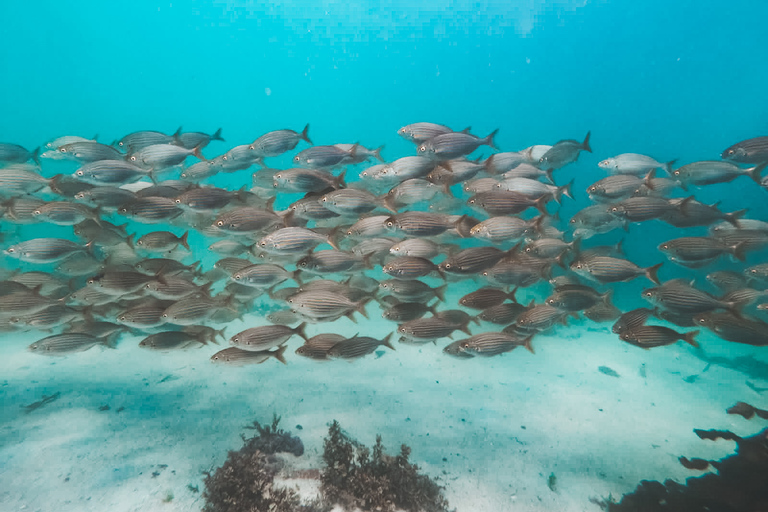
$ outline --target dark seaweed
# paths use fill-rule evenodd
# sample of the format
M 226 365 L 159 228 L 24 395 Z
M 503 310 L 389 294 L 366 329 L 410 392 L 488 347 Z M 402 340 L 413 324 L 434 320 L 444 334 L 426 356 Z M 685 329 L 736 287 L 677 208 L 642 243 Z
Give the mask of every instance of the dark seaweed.
M 326 465 L 321 477 L 321 488 L 325 502 L 342 505 L 346 509 L 357 507 L 365 511 L 372 510 L 387 512 L 400 509 L 410 512 L 442 512 L 447 510 L 448 503 L 443 496 L 441 487 L 427 476 L 418 473 L 419 466 L 409 463 L 410 448 L 405 445 L 401 446 L 400 454 L 393 457 L 386 454 L 379 435 L 372 450 L 355 442 L 342 432 L 338 422 L 334 421 L 330 426 L 328 436 L 325 440 L 323 458 Z
M 681 461 L 687 468 L 702 470 L 710 464 L 718 471 L 699 477 L 687 478 L 685 485 L 668 479 L 663 483 L 655 481 L 642 481 L 634 492 L 624 496 L 620 503 L 607 503 L 607 510 L 611 512 L 754 512 L 768 509 L 768 428 L 754 436 L 742 438 L 728 431 L 712 430 L 695 430 L 696 434 L 703 439 L 711 440 L 724 439 L 737 441 L 736 453 L 717 462 L 713 462 L 696 459 Z
M 278 428 L 280 417 L 275 414 L 271 425 L 262 426 L 258 421 L 254 421 L 252 425 L 244 428 L 257 430 L 258 435 L 248 439 L 243 435 L 242 438 L 248 449 L 252 451 L 257 450 L 265 454 L 269 455 L 280 452 L 289 453 L 298 457 L 304 454 L 304 447 L 302 441 L 297 437 L 291 436 L 290 432 L 286 432 Z

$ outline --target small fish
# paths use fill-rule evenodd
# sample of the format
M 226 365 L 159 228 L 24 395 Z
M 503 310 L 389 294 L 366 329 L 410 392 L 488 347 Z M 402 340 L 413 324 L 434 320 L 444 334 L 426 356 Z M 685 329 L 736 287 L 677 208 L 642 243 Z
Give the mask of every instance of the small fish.
M 187 251 L 191 250 L 187 240 L 189 235 L 189 231 L 187 231 L 180 237 L 168 231 L 155 231 L 144 235 L 135 242 L 135 246 L 140 249 L 151 252 L 170 252 L 179 245 L 183 246 Z
M 493 139 L 498 132 L 498 128 L 484 138 L 480 138 L 470 134 L 461 132 L 454 132 L 437 135 L 429 139 L 418 145 L 417 150 L 419 156 L 425 156 L 432 159 L 439 160 L 449 160 L 470 154 L 482 145 L 487 145 L 496 150 Z
M 511 351 L 519 346 L 523 346 L 532 353 L 534 352 L 531 343 L 533 335 L 527 337 L 523 339 L 517 336 L 499 332 L 488 332 L 476 335 L 461 341 L 460 345 L 460 349 L 475 356 L 480 356 L 489 357 L 502 354 Z
M 484 310 L 491 307 L 500 305 L 509 299 L 516 303 L 515 297 L 516 289 L 511 292 L 507 292 L 501 289 L 490 287 L 484 287 L 465 295 L 459 299 L 459 304 L 467 308 Z
M 329 351 L 334 347 L 348 338 L 337 334 L 327 333 L 317 335 L 310 338 L 300 347 L 294 352 L 298 355 L 317 360 L 329 360 Z
M 141 131 L 130 133 L 119 140 L 116 144 L 118 148 L 128 151 L 130 153 L 151 145 L 162 144 L 174 144 L 178 142 L 178 138 L 181 133 L 181 126 L 173 135 L 167 135 L 161 132 L 155 131 Z
M 349 150 L 345 150 L 335 146 L 313 146 L 298 153 L 293 159 L 293 164 L 306 168 L 314 168 L 318 169 L 331 168 L 354 160 L 357 147 L 356 144 Z
M 0 162 L 6 164 L 11 163 L 24 163 L 32 159 L 38 166 L 40 165 L 39 154 L 39 148 L 37 148 L 31 152 L 19 145 L 8 143 L 0 143 Z
M 94 141 L 86 141 L 82 142 L 75 142 L 58 147 L 58 154 L 59 158 L 70 160 L 74 160 L 82 163 L 86 163 L 104 160 L 122 160 L 125 156 L 114 147 L 105 145 Z
M 700 161 L 685 165 L 670 172 L 671 177 L 680 181 L 684 188 L 688 185 L 709 185 L 730 182 L 741 176 L 747 176 L 760 185 L 761 179 L 761 173 L 768 163 L 764 162 L 753 167 L 745 169 L 733 163 L 718 161 Z
M 130 163 L 120 160 L 101 160 L 88 163 L 77 169 L 73 175 L 75 178 L 94 185 L 121 185 L 135 182 L 149 175 L 148 171 Z
M 665 309 L 678 313 L 692 315 L 722 309 L 738 314 L 738 310 L 744 305 L 734 301 L 726 302 L 716 298 L 709 294 L 696 288 L 683 279 L 674 279 L 656 287 L 643 290 L 641 296 L 646 300 Z
M 518 303 L 502 303 L 485 309 L 475 317 L 477 319 L 499 325 L 508 325 L 517 321 L 521 314 L 527 310 L 527 307 Z
M 730 254 L 740 261 L 745 261 L 744 244 L 737 244 L 733 246 L 726 246 L 721 240 L 707 237 L 681 237 L 662 243 L 657 248 L 669 256 L 673 256 L 681 260 L 690 261 L 699 261 L 704 260 L 708 261 L 715 259 L 724 254 Z
M 768 324 L 762 321 L 749 319 L 735 315 L 730 312 L 708 312 L 696 315 L 693 318 L 695 324 L 705 327 L 714 333 L 723 340 L 755 346 L 768 346 Z
M 543 169 L 558 169 L 563 167 L 568 164 L 576 161 L 581 151 L 592 152 L 589 142 L 591 132 L 588 132 L 583 142 L 579 142 L 571 139 L 559 141 L 548 150 L 538 161 L 539 166 Z
M 288 254 L 305 253 L 320 244 L 327 243 L 337 250 L 338 248 L 331 234 L 326 236 L 309 229 L 298 227 L 285 227 L 277 230 L 261 238 L 256 244 L 259 249 L 274 254 Z
M 662 169 L 671 174 L 671 166 L 674 164 L 675 160 L 665 163 L 661 163 L 650 157 L 645 155 L 633 153 L 625 153 L 601 161 L 597 164 L 600 168 L 608 170 L 612 174 L 618 174 L 640 176 L 646 175 L 651 172 L 657 169 Z
M 150 335 L 142 340 L 139 344 L 140 348 L 163 351 L 168 350 L 181 350 L 193 347 L 198 347 L 207 344 L 207 341 L 202 341 L 197 337 L 191 333 L 180 331 L 168 331 Z
M 28 350 L 38 354 L 57 356 L 67 355 L 73 353 L 86 351 L 96 345 L 104 345 L 110 348 L 114 348 L 106 338 L 100 338 L 84 333 L 63 333 L 49 336 L 29 345 Z
M 621 316 L 614 324 L 612 328 L 612 333 L 620 334 L 626 331 L 632 330 L 638 327 L 645 325 L 647 319 L 654 315 L 654 310 L 647 308 L 638 308 L 623 314 Z
M 235 346 L 244 350 L 257 351 L 267 350 L 282 345 L 295 334 L 307 340 L 305 332 L 306 323 L 302 323 L 295 328 L 282 325 L 269 325 L 247 329 L 235 335 L 230 338 L 230 343 Z
M 83 246 L 69 240 L 56 238 L 37 238 L 35 239 L 27 240 L 9 247 L 4 251 L 6 255 L 26 262 L 43 263 L 54 263 L 70 257 L 75 254 L 80 253 L 86 253 L 90 251 L 90 246 Z
M 389 341 L 392 335 L 392 332 L 380 340 L 366 336 L 360 336 L 356 335 L 353 337 L 335 344 L 327 353 L 329 358 L 352 359 L 357 359 L 374 352 L 380 346 L 384 346 L 392 350 L 395 350 Z
M 731 146 L 722 152 L 721 159 L 742 164 L 757 164 L 768 161 L 768 137 L 762 136 L 742 141 Z
M 433 138 L 438 135 L 453 133 L 452 129 L 444 125 L 426 122 L 418 122 L 401 127 L 398 131 L 398 135 L 408 140 L 417 144 L 421 143 Z M 471 128 L 467 128 L 460 133 L 468 133 Z
M 212 141 L 225 141 L 221 135 L 222 129 L 220 128 L 210 135 L 202 132 L 185 132 L 176 136 L 177 142 L 182 146 L 188 149 L 192 149 L 196 147 L 204 148 Z
M 622 282 L 631 280 L 641 275 L 643 275 L 656 284 L 660 284 L 657 275 L 658 270 L 663 265 L 661 263 L 645 268 L 640 267 L 630 261 L 624 259 L 606 256 L 593 256 L 582 259 L 578 259 L 570 264 L 571 270 L 582 276 L 600 283 Z
M 646 325 L 624 331 L 620 334 L 620 338 L 624 341 L 636 346 L 646 349 L 674 344 L 677 340 L 682 340 L 695 347 L 699 346 L 695 339 L 699 332 L 698 330 L 684 333 L 680 333 L 672 329 L 662 326 L 650 326 Z
M 253 351 L 243 350 L 236 347 L 232 347 L 222 350 L 211 356 L 210 360 L 215 363 L 219 363 L 234 366 L 244 366 L 250 364 L 260 364 L 273 357 L 282 363 L 287 364 L 283 354 L 288 347 L 282 346 L 275 351 Z
M 56 400 L 61 397 L 61 392 L 57 392 L 51 395 L 43 395 L 42 399 L 38 401 L 25 406 L 24 405 L 25 412 L 27 414 L 43 406 Z
M 188 149 L 184 147 L 168 144 L 154 144 L 142 148 L 129 154 L 125 159 L 132 164 L 145 169 L 160 170 L 179 165 L 189 156 L 194 156 L 201 160 L 207 160 L 200 151 L 199 146 L 192 149 Z
M 259 158 L 274 157 L 282 154 L 295 148 L 302 139 L 311 145 L 313 144 L 308 135 L 309 124 L 308 123 L 300 133 L 289 129 L 278 130 L 269 132 L 261 136 L 249 145 L 249 149 Z
M 613 290 L 609 290 L 602 294 L 590 287 L 582 285 L 565 285 L 556 288 L 552 294 L 545 300 L 545 303 L 562 310 L 571 312 L 576 311 L 580 311 L 591 308 L 601 302 L 609 304 L 613 294 Z
M 609 367 L 605 366 L 600 366 L 597 370 L 606 375 L 619 378 L 620 376 L 616 371 Z

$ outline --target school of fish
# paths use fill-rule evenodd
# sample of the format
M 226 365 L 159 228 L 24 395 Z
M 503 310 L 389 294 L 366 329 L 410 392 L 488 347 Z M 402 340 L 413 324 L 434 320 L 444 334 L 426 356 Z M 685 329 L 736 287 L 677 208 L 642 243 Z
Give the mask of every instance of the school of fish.
M 414 154 L 386 162 L 380 148 L 371 149 L 358 144 L 313 145 L 306 128 L 275 130 L 209 159 L 203 154 L 211 142 L 224 143 L 220 129 L 214 133 L 139 131 L 108 145 L 82 136 L 62 136 L 32 151 L 13 143 L 0 143 L 0 244 L 5 255 L 0 272 L 0 332 L 39 331 L 41 338 L 27 348 L 34 353 L 57 356 L 81 352 L 98 345 L 118 350 L 122 343 L 136 343 L 150 351 L 184 350 L 228 340 L 229 346 L 209 358 L 215 363 L 238 366 L 262 363 L 273 358 L 285 363 L 289 339 L 303 339 L 294 354 L 316 360 L 360 358 L 395 346 L 445 343 L 443 353 L 459 358 L 498 356 L 522 346 L 533 353 L 535 337 L 577 317 L 612 325 L 621 341 L 646 349 L 684 341 L 697 347 L 696 335 L 705 328 L 727 342 L 768 346 L 768 324 L 760 317 L 768 307 L 768 262 L 747 266 L 745 258 L 768 247 L 768 222 L 747 217 L 747 209 L 729 212 L 695 200 L 697 189 L 744 178 L 768 189 L 768 178 L 760 176 L 768 161 L 768 137 L 752 138 L 725 149 L 720 160 L 692 162 L 681 166 L 630 152 L 599 161 L 606 175 L 582 193 L 558 179 L 558 171 L 592 150 L 589 137 L 499 153 L 493 132 L 484 137 L 422 121 L 401 127 L 396 133 L 414 144 Z M 649 220 L 678 227 L 681 235 L 654 248 L 658 263 L 640 267 L 616 245 L 589 245 L 593 236 Z M 352 338 L 334 332 L 334 321 L 368 316 L 377 306 L 392 329 L 366 328 Z M 623 312 L 613 305 L 614 284 L 642 278 L 654 285 L 635 298 L 639 308 Z M 679 265 L 700 272 L 703 279 L 659 279 L 661 266 Z M 559 219 L 557 205 L 578 195 L 592 202 L 569 219 Z M 519 290 L 544 283 L 548 290 L 525 305 L 515 300 Z M 297 149 L 289 169 L 271 169 L 265 161 Z M 269 321 L 235 333 L 227 325 L 237 319 L 252 321 L 255 313 Z M 238 187 L 220 188 L 206 183 L 207 178 L 231 172 Z M 724 257 L 740 265 L 739 271 L 707 270 Z M 708 236 L 683 236 L 687 227 L 709 226 Z M 480 148 L 494 151 L 486 159 L 469 157 Z M 55 174 L 66 161 L 73 171 Z M 457 330 L 467 336 L 452 340 Z

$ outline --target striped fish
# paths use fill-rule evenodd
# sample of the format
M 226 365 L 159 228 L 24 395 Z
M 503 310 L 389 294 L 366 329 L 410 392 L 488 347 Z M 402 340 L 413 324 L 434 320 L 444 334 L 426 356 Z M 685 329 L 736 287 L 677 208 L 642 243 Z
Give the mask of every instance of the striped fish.
M 694 316 L 694 323 L 707 328 L 723 340 L 755 346 L 768 346 L 768 324 L 762 321 L 749 319 L 734 315 L 730 313 L 708 312 Z
M 521 219 L 517 217 L 502 216 L 492 217 L 473 226 L 470 231 L 470 235 L 476 238 L 494 243 L 499 243 L 507 241 L 518 241 L 531 234 L 534 228 L 534 222 Z
M 31 159 L 34 160 L 37 165 L 40 165 L 39 154 L 39 147 L 32 151 L 31 152 L 19 145 L 10 143 L 0 143 L 0 162 L 13 164 L 14 163 L 24 163 Z
M 218 128 L 213 134 L 208 134 L 201 132 L 186 132 L 176 135 L 177 143 L 186 148 L 191 149 L 197 147 L 204 148 L 212 141 L 226 141 L 221 137 L 222 128 Z
M 453 133 L 453 130 L 447 126 L 428 122 L 418 122 L 401 127 L 398 131 L 398 135 L 410 141 L 418 144 L 433 138 L 438 135 Z M 470 131 L 468 127 L 465 131 L 466 132 Z
M 552 327 L 559 322 L 564 323 L 568 313 L 547 304 L 538 304 L 529 308 L 519 316 L 516 323 L 517 327 L 527 332 L 544 331 Z
M 56 238 L 34 238 L 9 247 L 3 252 L 8 256 L 19 259 L 22 261 L 38 263 L 52 263 L 60 261 L 73 255 L 79 253 L 84 253 L 90 251 L 90 246 L 82 246 L 69 240 Z
M 768 136 L 761 136 L 736 143 L 722 152 L 721 158 L 732 162 L 748 164 L 748 163 L 757 164 L 768 161 Z
M 213 225 L 217 229 L 226 233 L 238 234 L 249 233 L 268 228 L 282 223 L 282 219 L 273 212 L 268 209 L 264 209 L 253 207 L 239 207 L 232 210 L 222 213 L 214 220 Z
M 168 144 L 154 144 L 142 148 L 129 154 L 126 158 L 128 162 L 145 169 L 160 170 L 182 164 L 188 156 L 194 156 L 201 160 L 207 160 L 202 154 L 199 147 L 189 149 L 179 146 Z
M 310 250 L 323 243 L 327 243 L 337 250 L 338 248 L 334 239 L 334 234 L 326 235 L 321 234 L 309 229 L 298 227 L 286 227 L 277 230 L 261 238 L 256 245 L 259 249 L 272 254 L 290 254 L 305 253 Z
M 460 342 L 460 349 L 476 356 L 490 357 L 511 351 L 520 346 L 524 346 L 529 352 L 534 353 L 531 343 L 534 334 L 522 339 L 520 337 L 499 332 L 486 332 L 471 337 Z
M 181 127 L 172 135 L 168 135 L 157 131 L 140 131 L 131 133 L 125 136 L 116 143 L 119 148 L 131 153 L 152 145 L 170 144 L 174 144 L 178 142 L 177 138 L 181 133 Z
M 65 333 L 49 336 L 29 345 L 28 350 L 38 354 L 61 356 L 73 353 L 86 351 L 96 345 L 104 345 L 113 348 L 106 338 L 100 338 L 84 333 Z
M 425 141 L 417 146 L 417 151 L 420 156 L 425 156 L 437 160 L 449 160 L 470 154 L 482 145 L 487 145 L 494 149 L 496 149 L 493 139 L 498 132 L 498 128 L 484 138 L 477 137 L 468 133 L 458 132 L 452 132 L 437 135 Z
M 483 309 L 483 311 L 476 316 L 477 319 L 500 325 L 507 325 L 516 321 L 520 316 L 524 312 L 528 309 L 527 307 L 518 303 L 503 303 Z
M 367 316 L 365 309 L 368 299 L 355 302 L 340 294 L 326 291 L 307 291 L 298 293 L 288 298 L 287 302 L 293 310 L 311 318 L 320 319 L 341 315 L 341 316 L 350 314 L 356 311 L 366 318 Z
M 504 258 L 514 253 L 516 248 L 506 251 L 501 250 L 494 247 L 483 246 L 470 248 L 463 250 L 441 262 L 439 267 L 442 271 L 454 274 L 476 274 L 492 267 Z
M 620 338 L 624 341 L 636 346 L 647 349 L 655 347 L 664 346 L 672 344 L 679 340 L 682 340 L 695 347 L 699 346 L 694 337 L 700 332 L 697 330 L 684 333 L 680 333 L 667 327 L 661 326 L 654 326 L 644 325 L 630 330 L 622 331 Z
M 419 318 L 402 324 L 398 326 L 397 332 L 401 334 L 401 342 L 419 344 L 433 342 L 440 338 L 448 336 L 456 330 L 461 330 L 470 335 L 472 335 L 466 324 L 462 325 L 437 317 L 430 317 L 426 318 Z
M 120 313 L 116 317 L 116 321 L 121 324 L 130 327 L 141 329 L 154 328 L 163 325 L 167 320 L 162 316 L 166 307 L 150 306 L 138 306 L 126 310 Z
M 256 139 L 249 147 L 259 158 L 272 157 L 280 155 L 295 148 L 302 139 L 311 145 L 313 144 L 308 135 L 309 124 L 308 123 L 300 133 L 287 129 L 272 131 L 265 134 Z
M 637 308 L 621 315 L 621 316 L 614 324 L 612 328 L 612 332 L 619 334 L 625 331 L 636 329 L 638 327 L 645 325 L 648 318 L 654 315 L 654 310 L 647 308 Z
M 657 276 L 658 269 L 661 267 L 662 263 L 650 267 L 644 268 L 640 267 L 629 261 L 624 259 L 606 256 L 591 256 L 587 258 L 580 258 L 570 264 L 570 269 L 582 276 L 601 283 L 620 282 L 631 280 L 641 275 L 645 275 L 648 279 L 657 284 L 661 284 Z
M 389 341 L 393 333 L 391 333 L 381 340 L 366 336 L 355 336 L 335 344 L 328 352 L 328 358 L 351 359 L 358 359 L 375 351 L 380 346 L 384 346 L 392 350 L 395 350 Z
M 191 333 L 180 331 L 168 331 L 159 333 L 153 334 L 145 338 L 139 343 L 139 347 L 154 350 L 179 350 L 202 345 L 207 344 L 207 341 L 203 341 Z
M 145 177 L 149 176 L 148 171 L 130 163 L 120 160 L 102 160 L 87 163 L 76 170 L 72 176 L 84 182 L 96 185 L 119 185 L 133 183 Z
M 0 168 L 0 197 L 9 197 L 32 193 L 41 190 L 50 183 L 50 180 L 42 176 L 34 170 L 15 165 L 2 168 Z
M 173 199 L 161 197 L 141 197 L 120 207 L 118 211 L 121 215 L 132 217 L 135 221 L 147 223 L 156 223 L 170 220 L 175 218 L 182 214 L 183 210 L 179 208 Z
M 257 327 L 247 329 L 236 334 L 230 338 L 230 343 L 235 346 L 244 350 L 255 351 L 267 350 L 283 344 L 294 335 L 298 335 L 306 341 L 307 339 L 305 332 L 306 323 L 302 323 L 295 328 L 282 325 L 268 325 Z
M 244 366 L 250 364 L 260 364 L 273 357 L 282 363 L 287 364 L 284 358 L 284 353 L 287 347 L 283 346 L 273 351 L 249 351 L 240 349 L 236 347 L 231 347 L 218 352 L 209 358 L 212 362 L 224 364 L 232 366 Z
M 718 299 L 707 293 L 692 286 L 683 279 L 675 279 L 657 287 L 643 290 L 642 297 L 653 304 L 674 312 L 693 315 L 719 309 L 723 309 L 733 312 L 738 316 L 738 310 L 744 305 L 734 301 L 726 302 Z
M 103 160 L 123 160 L 124 155 L 114 147 L 105 145 L 94 141 L 85 141 L 81 142 L 75 142 L 58 147 L 58 156 L 68 160 L 74 160 L 84 163 L 93 162 Z
M 484 287 L 467 294 L 459 299 L 459 304 L 470 309 L 478 309 L 482 310 L 499 305 L 508 300 L 516 301 L 515 296 L 516 289 L 511 292 L 507 292 L 501 289 L 489 287 Z
M 443 233 L 450 228 L 455 226 L 457 219 L 450 215 L 413 211 L 406 212 L 397 214 L 388 218 L 385 222 L 388 229 L 401 232 L 406 235 L 419 237 L 428 236 L 435 236 Z
M 331 168 L 350 161 L 354 158 L 357 144 L 350 150 L 346 150 L 333 146 L 313 146 L 298 153 L 293 159 L 293 164 L 306 168 Z
M 345 186 L 345 171 L 338 176 L 334 176 L 330 173 L 322 170 L 298 168 L 283 170 L 277 172 L 273 175 L 274 187 L 279 190 L 285 192 L 321 192 L 329 188 L 339 189 Z
M 441 268 L 436 265 L 426 258 L 411 256 L 401 256 L 391 261 L 382 267 L 383 272 L 397 279 L 410 280 L 429 275 L 433 272 L 437 272 L 444 278 Z
M 512 215 L 520 213 L 533 206 L 543 214 L 547 216 L 546 203 L 549 198 L 544 196 L 534 200 L 527 196 L 518 192 L 506 191 L 502 191 L 497 189 L 487 192 L 481 192 L 474 195 L 467 200 L 467 205 L 481 210 L 491 215 Z

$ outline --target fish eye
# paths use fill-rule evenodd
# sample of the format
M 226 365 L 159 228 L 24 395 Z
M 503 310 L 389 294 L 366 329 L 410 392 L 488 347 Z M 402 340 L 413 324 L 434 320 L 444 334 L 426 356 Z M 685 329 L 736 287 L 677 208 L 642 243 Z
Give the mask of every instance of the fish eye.
M 650 292 L 646 292 L 645 291 L 644 296 L 648 297 L 652 297 L 653 294 Z
M 675 176 L 679 176 L 680 175 L 680 171 L 678 170 L 674 171 L 673 173 Z
M 135 156 L 131 156 L 130 159 L 132 161 L 136 161 L 136 157 Z
M 263 241 L 261 243 L 260 241 L 260 245 L 263 247 L 266 247 L 267 243 Z
M 162 318 L 168 318 L 168 314 L 165 314 L 165 312 L 162 316 Z
M 427 146 L 423 145 L 419 147 L 419 151 L 421 152 L 425 152 L 427 148 L 425 147 Z
M 77 170 L 79 171 L 76 171 L 76 175 L 79 176 L 83 176 L 84 174 L 85 173 L 81 170 Z
M 60 148 L 59 150 L 61 151 L 59 152 L 66 153 L 66 149 L 64 148 Z
M 180 199 L 176 199 L 174 200 L 176 204 L 181 204 L 181 200 Z
M 241 279 L 241 275 L 239 274 L 235 274 L 232 279 L 239 280 Z
M 387 221 L 386 224 L 387 227 L 392 227 L 394 226 L 394 222 L 392 221 Z
M 126 316 L 120 316 L 119 318 L 119 322 L 120 320 L 121 322 L 126 320 Z
M 444 267 L 447 269 L 451 268 L 451 264 L 450 263 L 446 263 L 445 262 Z
M 732 149 L 729 149 L 727 152 L 728 155 L 732 155 L 736 152 Z
M 33 215 L 40 215 L 41 213 L 41 211 L 39 210 L 35 210 L 34 212 L 33 210 Z
M 228 159 L 228 158 L 226 155 L 222 157 L 222 160 L 227 161 Z
M 218 227 L 222 227 L 224 224 L 224 222 L 220 220 L 221 221 L 217 221 L 216 224 Z
M 299 162 L 300 160 L 301 159 L 297 156 L 296 155 L 293 159 L 294 162 Z
M 660 247 L 661 249 L 666 250 L 669 248 L 668 244 L 662 244 Z
M 233 343 L 238 343 L 239 341 L 239 337 L 233 337 L 232 339 Z
M 755 269 L 751 269 L 750 272 L 752 274 L 757 274 L 757 270 Z

